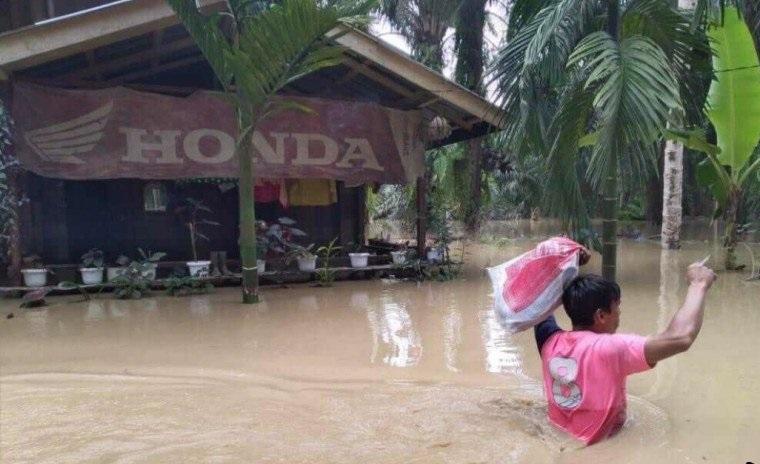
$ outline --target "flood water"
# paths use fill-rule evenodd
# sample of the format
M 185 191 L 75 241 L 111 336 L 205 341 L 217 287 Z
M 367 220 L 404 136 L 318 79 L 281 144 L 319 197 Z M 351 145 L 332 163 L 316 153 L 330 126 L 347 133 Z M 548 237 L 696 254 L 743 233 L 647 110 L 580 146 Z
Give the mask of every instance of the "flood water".
M 470 245 L 464 278 L 451 282 L 352 281 L 325 288 L 302 286 L 263 289 L 264 302 L 256 306 L 239 305 L 239 288 L 223 288 L 205 296 L 118 301 L 104 294 L 89 302 L 75 302 L 76 296 L 51 298 L 49 308 L 19 311 L 17 301 L 0 300 L 0 459 L 4 463 L 151 463 L 155 462 L 334 463 L 703 463 L 760 462 L 760 282 L 746 282 L 741 274 L 721 273 L 710 295 L 702 332 L 692 350 L 629 379 L 629 420 L 620 435 L 585 449 L 547 424 L 539 361 L 531 331 L 509 336 L 498 325 L 491 310 L 490 285 L 482 270 L 528 249 L 533 243 L 523 241 L 503 246 Z M 625 241 L 621 245 L 619 278 L 623 291 L 621 331 L 647 334 L 665 327 L 685 292 L 683 266 L 713 251 L 696 242 L 662 260 L 657 244 Z M 558 321 L 568 328 L 568 320 L 560 309 Z M 598 270 L 598 255 L 590 268 Z

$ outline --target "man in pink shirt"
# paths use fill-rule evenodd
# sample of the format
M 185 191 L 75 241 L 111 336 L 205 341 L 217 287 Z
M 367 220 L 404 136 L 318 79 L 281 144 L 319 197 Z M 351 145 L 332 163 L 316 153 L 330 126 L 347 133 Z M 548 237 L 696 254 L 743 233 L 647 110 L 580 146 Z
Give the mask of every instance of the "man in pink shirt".
M 564 331 L 558 327 L 553 316 L 535 327 L 535 334 L 542 361 L 545 392 L 547 397 L 549 419 L 553 424 L 587 444 L 593 444 L 618 432 L 626 420 L 626 376 L 652 368 L 659 361 L 689 349 L 700 331 L 703 318 L 705 295 L 716 277 L 712 270 L 699 263 L 689 266 L 686 276 L 690 284 L 685 302 L 664 331 L 648 337 L 629 334 L 616 334 L 620 319 L 621 292 L 617 284 L 594 275 L 586 275 L 575 278 L 563 292 L 562 303 L 573 325 L 572 331 Z M 581 257 L 581 263 L 589 259 L 586 255 Z

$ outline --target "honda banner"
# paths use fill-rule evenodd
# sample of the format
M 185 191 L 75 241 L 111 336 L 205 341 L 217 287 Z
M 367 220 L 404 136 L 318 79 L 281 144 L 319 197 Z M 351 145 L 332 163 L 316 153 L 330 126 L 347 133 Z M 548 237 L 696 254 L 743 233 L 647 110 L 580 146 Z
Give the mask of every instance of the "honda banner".
M 239 171 L 235 150 L 237 135 L 236 115 L 232 103 L 221 94 L 201 91 L 184 98 L 135 91 L 121 87 L 98 90 L 64 90 L 16 82 L 13 91 L 12 114 L 17 132 L 16 153 L 23 167 L 42 176 L 67 179 L 105 179 L 120 178 L 167 179 L 209 177 L 237 177 Z M 326 178 L 343 180 L 355 185 L 367 182 L 406 183 L 414 180 L 423 170 L 424 142 L 423 121 L 419 112 L 394 110 L 374 104 L 298 97 L 289 99 L 310 110 L 306 111 L 291 105 L 261 122 L 253 133 L 251 148 L 257 177 L 284 178 Z

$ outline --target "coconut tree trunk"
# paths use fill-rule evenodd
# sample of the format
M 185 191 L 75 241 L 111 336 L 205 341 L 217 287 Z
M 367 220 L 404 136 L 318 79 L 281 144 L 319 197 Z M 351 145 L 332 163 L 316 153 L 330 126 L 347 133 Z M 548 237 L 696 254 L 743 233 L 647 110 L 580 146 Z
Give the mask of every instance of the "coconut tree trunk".
M 459 7 L 455 21 L 456 28 L 455 41 L 455 46 L 457 53 L 457 61 L 455 71 L 456 80 L 462 85 L 472 91 L 482 95 L 483 91 L 482 79 L 485 59 L 484 46 L 484 30 L 486 19 L 486 0 L 463 0 Z M 482 163 L 483 149 L 481 144 L 482 140 L 479 138 L 469 141 L 466 147 L 466 157 L 469 167 L 469 174 L 467 180 L 469 195 L 465 202 L 465 224 L 468 231 L 475 232 L 478 228 L 481 217 L 482 199 Z
M 615 280 L 616 276 L 617 230 L 617 222 L 619 194 L 618 187 L 618 157 L 621 144 L 616 144 L 611 150 L 603 183 L 602 245 L 602 276 L 609 280 Z M 608 6 L 607 10 L 608 18 L 607 31 L 614 40 L 619 41 L 619 23 L 618 19 L 619 9 L 618 0 L 608 0 Z
M 481 218 L 482 194 L 482 153 L 483 151 L 480 138 L 476 138 L 468 141 L 468 157 L 470 170 L 469 171 L 469 191 L 468 206 L 466 210 L 465 224 L 468 232 L 476 232 L 479 227 Z
M 683 145 L 674 141 L 667 141 L 665 145 L 663 169 L 663 203 L 661 237 L 661 245 L 663 249 L 680 249 L 680 234 L 682 222 L 683 178 Z
M 683 154 L 684 148 L 682 144 L 674 141 L 667 141 L 664 149 L 663 180 L 663 204 L 661 236 L 661 245 L 663 249 L 680 249 L 680 233 L 682 225 L 683 179 Z M 696 0 L 678 0 L 678 8 L 692 10 L 696 5 Z
M 725 215 L 725 227 L 723 243 L 725 254 L 725 264 L 726 270 L 737 270 L 738 267 L 736 259 L 737 231 L 739 215 L 739 208 L 742 200 L 740 188 L 732 188 L 729 194 Z
M 256 262 L 257 258 L 255 220 L 255 204 L 253 184 L 254 173 L 252 155 L 252 130 L 247 130 L 250 119 L 242 115 L 239 118 L 239 133 L 244 135 L 238 142 L 236 149 L 240 167 L 239 191 L 240 238 L 239 243 L 242 272 L 242 299 L 245 304 L 259 303 L 258 286 L 258 278 Z

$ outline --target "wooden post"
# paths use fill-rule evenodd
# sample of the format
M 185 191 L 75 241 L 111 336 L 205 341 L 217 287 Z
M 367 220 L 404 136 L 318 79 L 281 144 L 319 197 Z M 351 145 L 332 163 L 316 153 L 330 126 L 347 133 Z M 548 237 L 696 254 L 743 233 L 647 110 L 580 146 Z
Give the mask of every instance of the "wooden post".
M 419 259 L 425 259 L 425 247 L 427 232 L 427 215 L 428 211 L 427 206 L 427 188 L 428 188 L 426 176 L 424 175 L 418 177 L 416 183 L 416 196 L 417 218 L 417 248 Z
M 18 204 L 14 208 L 15 210 L 14 215 L 17 219 L 12 222 L 8 234 L 8 265 L 6 273 L 9 280 L 15 285 L 21 285 L 22 252 L 20 229 L 20 222 L 21 218 L 20 211 Z M 13 198 L 18 199 L 22 198 L 22 191 L 20 185 L 20 170 L 17 166 L 9 169 L 7 181 L 9 193 Z
M 11 206 L 12 210 L 11 215 L 15 217 L 15 221 L 11 221 L 10 227 L 7 232 L 8 234 L 7 243 L 8 249 L 7 251 L 8 265 L 6 272 L 7 277 L 13 285 L 20 285 L 21 281 L 22 252 L 19 222 L 21 218 L 20 211 L 20 205 L 18 200 L 22 198 L 22 192 L 20 180 L 21 173 L 20 168 L 16 165 L 11 165 L 6 172 L 7 176 L 7 185 L 8 189 L 7 194 L 13 199 Z M 3 110 L 12 121 L 11 106 L 11 88 L 10 81 L 0 82 L 0 105 L 4 106 Z M 8 148 L 10 153 L 10 159 L 15 159 L 14 152 L 14 148 L 11 137 L 11 144 Z

